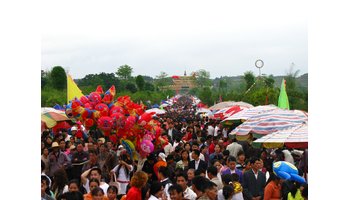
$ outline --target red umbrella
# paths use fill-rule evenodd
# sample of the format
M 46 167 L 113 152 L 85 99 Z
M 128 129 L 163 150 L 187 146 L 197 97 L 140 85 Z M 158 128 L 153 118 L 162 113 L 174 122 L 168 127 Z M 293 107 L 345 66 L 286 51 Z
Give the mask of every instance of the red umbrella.
M 65 129 L 67 130 L 68 129 L 72 127 L 70 124 L 65 121 L 60 121 L 62 122 L 57 122 L 57 124 L 53 127 L 52 128 L 53 133 L 58 133 L 60 130 Z

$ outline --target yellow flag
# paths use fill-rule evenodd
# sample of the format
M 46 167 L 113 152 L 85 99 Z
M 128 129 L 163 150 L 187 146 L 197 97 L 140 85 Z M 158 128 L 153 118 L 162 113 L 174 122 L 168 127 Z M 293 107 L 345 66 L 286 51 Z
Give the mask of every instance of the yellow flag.
M 75 97 L 77 98 L 81 98 L 79 97 L 84 96 L 82 92 L 78 87 L 70 75 L 67 74 L 67 105 L 71 99 L 72 101 Z

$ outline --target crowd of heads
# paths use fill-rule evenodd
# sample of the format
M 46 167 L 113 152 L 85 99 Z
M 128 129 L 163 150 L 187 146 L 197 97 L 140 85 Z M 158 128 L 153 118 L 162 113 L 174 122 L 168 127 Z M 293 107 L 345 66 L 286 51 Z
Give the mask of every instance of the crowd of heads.
M 154 117 L 161 123 L 162 135 L 168 137 L 169 143 L 157 149 L 146 157 L 131 155 L 127 152 L 123 145 L 118 142 L 114 143 L 97 130 L 91 132 L 84 138 L 76 138 L 74 130 L 62 130 L 54 135 L 48 130 L 43 132 L 41 145 L 42 155 L 42 197 L 60 199 L 85 199 L 88 194 L 94 199 L 118 199 L 127 198 L 130 191 L 135 191 L 131 188 L 138 188 L 143 199 L 148 199 L 153 196 L 159 199 L 189 199 L 203 196 L 209 199 L 217 199 L 220 194 L 225 199 L 229 199 L 240 193 L 246 197 L 243 189 L 247 187 L 243 175 L 250 170 L 261 171 L 264 175 L 268 174 L 266 184 L 273 181 L 277 184 L 282 184 L 271 168 L 273 163 L 285 159 L 283 150 L 293 151 L 289 149 L 261 149 L 253 148 L 250 142 L 244 141 L 238 141 L 227 134 L 235 127 L 225 127 L 221 125 L 219 120 L 211 119 L 196 112 L 197 107 L 189 97 L 182 97 L 174 105 L 165 107 L 166 114 Z M 287 191 L 281 192 L 281 198 L 289 194 L 296 195 L 299 190 L 307 198 L 307 186 L 291 182 L 286 184 Z M 294 165 L 299 166 L 303 159 L 300 155 L 293 154 Z M 82 177 L 87 170 L 90 170 L 86 177 L 89 189 L 83 186 L 85 181 Z M 300 174 L 307 174 L 306 168 L 299 168 Z M 109 184 L 108 190 L 104 191 L 101 185 Z M 117 177 L 123 177 L 127 179 L 119 181 Z

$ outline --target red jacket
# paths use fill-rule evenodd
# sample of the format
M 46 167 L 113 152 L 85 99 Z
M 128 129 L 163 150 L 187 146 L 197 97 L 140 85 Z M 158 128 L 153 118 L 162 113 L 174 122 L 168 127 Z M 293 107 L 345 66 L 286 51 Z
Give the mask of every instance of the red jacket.
M 142 196 L 141 191 L 139 188 L 133 186 L 133 187 L 130 188 L 126 196 L 126 200 L 142 200 Z

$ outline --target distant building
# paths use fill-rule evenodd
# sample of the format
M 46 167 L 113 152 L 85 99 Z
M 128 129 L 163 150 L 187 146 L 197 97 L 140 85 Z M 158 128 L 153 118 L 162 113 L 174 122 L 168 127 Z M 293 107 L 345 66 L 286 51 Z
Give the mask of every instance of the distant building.
M 185 94 L 189 92 L 192 89 L 196 87 L 196 80 L 195 76 L 187 76 L 185 70 L 184 75 L 185 76 L 176 76 L 176 75 L 171 77 L 173 82 L 173 84 L 171 85 L 162 87 L 162 89 L 169 89 L 174 91 L 177 93 Z

